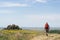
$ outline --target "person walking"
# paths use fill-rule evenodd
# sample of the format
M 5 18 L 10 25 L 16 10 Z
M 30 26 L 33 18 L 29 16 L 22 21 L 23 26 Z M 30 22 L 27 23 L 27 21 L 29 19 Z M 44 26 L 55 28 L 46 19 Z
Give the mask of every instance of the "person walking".
M 48 36 L 49 29 L 49 25 L 47 21 L 45 25 L 46 36 Z

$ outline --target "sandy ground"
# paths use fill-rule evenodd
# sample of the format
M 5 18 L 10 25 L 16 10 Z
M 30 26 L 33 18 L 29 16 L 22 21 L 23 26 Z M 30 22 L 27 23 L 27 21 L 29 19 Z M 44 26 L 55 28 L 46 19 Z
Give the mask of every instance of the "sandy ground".
M 60 40 L 60 34 L 49 34 L 48 36 L 44 35 L 40 35 L 33 38 L 30 40 Z

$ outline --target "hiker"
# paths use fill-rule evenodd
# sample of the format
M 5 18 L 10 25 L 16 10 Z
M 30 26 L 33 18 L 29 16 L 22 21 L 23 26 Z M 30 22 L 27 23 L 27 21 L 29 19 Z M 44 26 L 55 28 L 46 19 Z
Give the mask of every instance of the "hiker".
M 46 22 L 45 26 L 46 36 L 48 36 L 49 28 L 49 26 L 47 22 Z

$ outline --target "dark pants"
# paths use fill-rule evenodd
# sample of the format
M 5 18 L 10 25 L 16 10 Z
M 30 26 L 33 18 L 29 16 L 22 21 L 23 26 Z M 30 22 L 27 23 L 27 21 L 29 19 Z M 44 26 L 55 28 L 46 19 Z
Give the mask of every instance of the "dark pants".
M 49 31 L 49 29 L 46 29 L 46 33 L 50 32 Z
M 49 29 L 46 29 L 46 36 L 48 36 Z

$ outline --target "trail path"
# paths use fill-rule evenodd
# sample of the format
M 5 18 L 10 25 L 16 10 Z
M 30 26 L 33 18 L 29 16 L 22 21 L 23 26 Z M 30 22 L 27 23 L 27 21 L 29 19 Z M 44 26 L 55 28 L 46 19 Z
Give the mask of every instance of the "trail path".
M 40 35 L 33 38 L 30 40 L 60 40 L 60 34 L 49 34 L 49 36 L 44 35 Z

